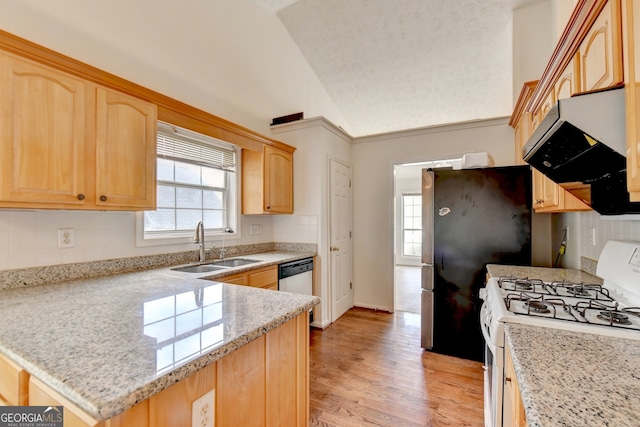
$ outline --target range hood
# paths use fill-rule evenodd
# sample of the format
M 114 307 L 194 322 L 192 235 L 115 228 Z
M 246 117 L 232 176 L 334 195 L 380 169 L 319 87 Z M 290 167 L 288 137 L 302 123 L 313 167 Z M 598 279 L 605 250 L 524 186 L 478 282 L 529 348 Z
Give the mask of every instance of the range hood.
M 523 148 L 523 156 L 524 160 L 549 178 L 589 205 L 597 212 L 603 215 L 614 215 L 634 213 L 640 213 L 640 202 L 630 202 L 626 184 L 626 163 L 625 100 L 623 87 L 610 90 L 590 93 L 559 100 L 550 110 Z

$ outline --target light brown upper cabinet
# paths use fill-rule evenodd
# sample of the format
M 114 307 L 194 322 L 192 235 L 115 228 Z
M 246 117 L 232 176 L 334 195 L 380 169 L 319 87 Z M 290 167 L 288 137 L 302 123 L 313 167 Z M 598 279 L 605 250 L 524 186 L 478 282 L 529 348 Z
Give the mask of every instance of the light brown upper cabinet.
M 293 214 L 293 154 L 265 144 L 262 152 L 244 149 L 242 153 L 242 214 Z
M 622 0 L 623 22 L 622 22 L 625 51 L 624 61 L 626 114 L 627 148 L 626 154 L 627 158 L 627 185 L 631 201 L 640 202 L 640 40 L 640 5 L 637 1 L 629 0 Z
M 569 98 L 580 91 L 577 79 L 575 77 L 577 73 L 576 70 L 578 61 L 574 58 L 569 63 L 559 78 L 554 87 L 554 97 L 555 101 Z
M 620 21 L 620 0 L 612 0 L 607 2 L 590 29 L 578 49 L 578 56 L 580 75 L 580 92 L 586 92 L 615 86 L 623 82 L 621 26 Z
M 98 85 L 47 66 L 0 51 L 0 152 L 1 160 L 0 207 L 74 209 L 125 210 L 155 209 L 156 106 Z

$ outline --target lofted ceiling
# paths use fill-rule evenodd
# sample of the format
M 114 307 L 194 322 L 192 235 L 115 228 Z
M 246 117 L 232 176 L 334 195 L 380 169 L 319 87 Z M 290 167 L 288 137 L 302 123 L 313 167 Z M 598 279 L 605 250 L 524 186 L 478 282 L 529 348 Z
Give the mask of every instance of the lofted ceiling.
M 516 0 L 254 0 L 276 13 L 326 90 L 345 118 L 352 135 L 356 137 L 435 125 L 510 115 L 512 107 L 512 10 L 526 1 Z

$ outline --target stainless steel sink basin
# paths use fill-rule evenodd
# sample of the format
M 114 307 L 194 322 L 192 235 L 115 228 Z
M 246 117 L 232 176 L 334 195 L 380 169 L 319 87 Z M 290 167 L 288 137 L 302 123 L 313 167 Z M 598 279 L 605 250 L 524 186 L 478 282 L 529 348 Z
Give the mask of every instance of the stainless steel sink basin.
M 259 260 L 248 259 L 238 258 L 233 258 L 231 259 L 227 259 L 219 261 L 215 261 L 213 264 L 214 266 L 233 267 L 237 267 L 249 264 L 260 262 Z
M 229 267 L 227 267 L 208 264 L 202 265 L 196 265 L 173 268 L 171 270 L 175 271 L 191 273 L 201 273 L 215 271 L 224 269 Z

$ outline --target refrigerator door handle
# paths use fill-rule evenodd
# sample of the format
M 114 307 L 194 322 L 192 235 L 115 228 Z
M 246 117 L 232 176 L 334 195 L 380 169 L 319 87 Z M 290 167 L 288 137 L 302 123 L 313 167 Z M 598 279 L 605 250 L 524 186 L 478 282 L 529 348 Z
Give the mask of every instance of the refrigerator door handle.
M 422 290 L 430 291 L 434 291 L 434 269 L 433 265 L 426 264 L 422 264 L 421 271 L 421 286 Z
M 434 292 L 423 289 L 421 292 L 421 347 L 430 351 L 433 347 L 433 321 L 434 299 Z
M 434 217 L 434 190 L 433 185 L 434 177 L 434 173 L 424 168 L 422 171 L 422 247 L 421 260 L 423 263 L 432 264 L 434 261 L 434 244 L 433 239 Z

